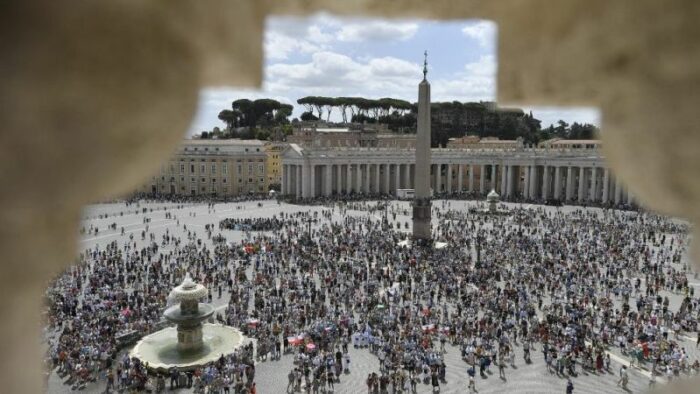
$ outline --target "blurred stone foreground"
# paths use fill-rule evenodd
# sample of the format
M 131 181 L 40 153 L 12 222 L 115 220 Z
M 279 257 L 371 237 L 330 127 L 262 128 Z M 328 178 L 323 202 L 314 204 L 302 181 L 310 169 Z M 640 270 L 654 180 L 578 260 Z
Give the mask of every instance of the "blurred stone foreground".
M 172 153 L 188 127 L 195 110 L 200 87 L 220 85 L 257 87 L 261 84 L 263 26 L 267 15 L 304 15 L 321 11 L 342 15 L 394 18 L 458 19 L 487 18 L 498 23 L 498 100 L 504 104 L 598 106 L 602 112 L 605 155 L 636 198 L 650 209 L 696 221 L 700 218 L 700 129 L 696 110 L 700 105 L 700 2 L 691 0 L 664 2 L 648 0 L 571 0 L 567 1 L 527 0 L 432 0 L 358 1 L 310 0 L 163 1 L 113 0 L 108 2 L 35 0 L 30 2 L 4 2 L 0 6 L 0 181 L 0 290 L 2 323 L 0 327 L 0 378 L 7 393 L 35 393 L 43 391 L 41 356 L 39 346 L 42 297 L 47 281 L 74 258 L 80 209 L 85 203 L 128 192 L 148 177 Z M 659 390 L 692 393 L 700 382 L 696 379 L 673 386 L 659 386 Z M 700 247 L 694 246 L 696 270 Z

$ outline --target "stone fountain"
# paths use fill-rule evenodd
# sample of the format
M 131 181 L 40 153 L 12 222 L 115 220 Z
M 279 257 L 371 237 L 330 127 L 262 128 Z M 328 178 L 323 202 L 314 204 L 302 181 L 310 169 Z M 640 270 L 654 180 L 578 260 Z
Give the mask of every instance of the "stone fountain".
M 180 304 L 169 307 L 164 313 L 164 317 L 169 321 L 177 325 L 177 347 L 180 352 L 196 352 L 202 349 L 203 345 L 202 322 L 212 316 L 214 312 L 214 308 L 208 304 L 200 303 L 199 300 L 207 296 L 207 290 L 203 285 L 195 283 L 188 273 L 180 286 L 175 287 L 171 293 L 171 298 L 176 302 L 180 301 Z
M 214 314 L 215 310 L 212 305 L 198 302 L 207 295 L 207 290 L 203 285 L 195 283 L 187 273 L 181 284 L 173 289 L 169 298 L 176 303 L 165 310 L 164 316 L 167 321 L 174 323 L 177 327 L 169 327 L 146 336 L 140 341 L 136 345 L 130 353 L 131 357 L 137 358 L 148 365 L 151 370 L 166 371 L 173 367 L 183 370 L 193 369 L 216 360 L 223 355 L 231 353 L 243 344 L 243 335 L 235 328 L 218 324 L 203 323 Z

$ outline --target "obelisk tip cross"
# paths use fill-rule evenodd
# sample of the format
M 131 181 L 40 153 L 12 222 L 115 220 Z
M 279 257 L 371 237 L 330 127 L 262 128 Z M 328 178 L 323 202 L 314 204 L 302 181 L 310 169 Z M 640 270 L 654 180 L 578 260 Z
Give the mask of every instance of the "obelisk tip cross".
M 424 80 L 426 80 L 427 74 L 427 64 L 428 66 L 427 59 L 427 54 L 428 56 L 427 50 L 425 50 L 424 55 L 424 67 L 423 72 L 424 76 Z

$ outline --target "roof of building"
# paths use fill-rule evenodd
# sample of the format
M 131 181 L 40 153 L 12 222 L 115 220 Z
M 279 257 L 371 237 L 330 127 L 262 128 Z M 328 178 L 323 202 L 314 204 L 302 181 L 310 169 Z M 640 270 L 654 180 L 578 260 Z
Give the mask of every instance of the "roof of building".
M 561 139 L 558 139 L 554 140 L 550 140 L 549 143 L 552 144 L 564 145 L 565 144 L 601 144 L 602 142 L 601 140 L 595 139 L 572 140 Z
M 243 145 L 262 146 L 266 143 L 263 141 L 252 139 L 248 140 L 238 139 L 187 139 L 183 141 L 182 145 L 216 145 L 218 146 L 227 145 L 239 146 Z
M 481 140 L 477 143 L 484 144 L 486 143 L 491 144 L 495 143 L 498 144 L 511 144 L 518 143 L 518 141 L 516 140 L 508 140 L 490 139 L 483 139 L 485 140 Z
M 247 155 L 266 155 L 263 141 L 252 140 L 228 139 L 226 140 L 184 140 L 178 149 L 178 155 L 196 156 L 207 155 L 244 154 Z

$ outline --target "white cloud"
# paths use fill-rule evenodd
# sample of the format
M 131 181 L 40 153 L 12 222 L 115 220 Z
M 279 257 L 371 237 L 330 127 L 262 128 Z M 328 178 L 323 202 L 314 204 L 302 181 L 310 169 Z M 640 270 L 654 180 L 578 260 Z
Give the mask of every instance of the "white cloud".
M 406 40 L 414 36 L 418 30 L 418 24 L 414 23 L 393 23 L 382 21 L 374 21 L 365 23 L 351 23 L 343 25 L 336 37 L 341 41 L 347 42 L 378 41 Z
M 481 21 L 472 23 L 462 28 L 462 33 L 466 36 L 477 41 L 479 45 L 486 48 L 491 47 L 495 47 L 496 41 L 497 26 L 494 22 L 488 21 Z
M 307 36 L 310 41 L 317 43 L 330 43 L 333 39 L 333 35 L 329 33 L 324 32 L 319 25 L 310 25 L 307 30 Z
M 284 86 L 289 90 L 302 87 L 305 95 L 319 94 L 328 95 L 360 91 L 362 95 L 369 97 L 394 95 L 398 92 L 414 89 L 421 76 L 420 65 L 403 60 L 391 57 L 374 58 L 363 62 L 342 54 L 327 51 L 314 53 L 309 63 L 293 64 L 276 63 L 268 67 L 268 78 L 280 87 Z
M 290 53 L 300 52 L 303 53 L 312 53 L 321 50 L 321 47 L 306 40 L 298 39 L 276 32 L 272 31 L 266 34 L 264 46 L 265 46 L 265 53 L 268 58 L 274 60 L 280 60 L 287 59 Z
M 464 68 L 467 73 L 473 75 L 483 76 L 487 76 L 491 78 L 495 78 L 497 64 L 493 55 L 482 55 L 477 62 L 467 63 Z
M 465 64 L 464 68 L 464 72 L 457 73 L 449 78 L 440 78 L 433 81 L 432 86 L 433 96 L 436 101 L 467 101 L 494 100 L 496 93 L 495 75 L 496 73 L 496 63 L 495 58 L 491 55 L 482 55 L 477 61 Z

